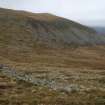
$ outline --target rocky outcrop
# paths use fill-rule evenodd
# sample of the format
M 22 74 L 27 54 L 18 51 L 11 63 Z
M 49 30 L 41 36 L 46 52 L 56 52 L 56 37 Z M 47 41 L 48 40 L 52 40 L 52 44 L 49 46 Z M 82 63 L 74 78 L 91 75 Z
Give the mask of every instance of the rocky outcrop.
M 28 73 L 20 71 L 17 71 L 13 69 L 11 69 L 8 67 L 2 67 L 4 68 L 0 69 L 0 73 L 1 73 L 6 76 L 10 78 L 14 79 L 18 81 L 22 81 L 33 84 L 33 85 L 45 87 L 55 90 L 62 92 L 68 92 L 79 91 L 83 91 L 83 87 L 76 84 L 66 84 L 61 82 L 60 83 L 58 78 L 58 80 L 55 78 L 51 77 L 51 76 L 49 73 L 48 75 L 44 74 L 42 75 L 41 73 L 40 75 L 36 74 L 36 75 L 32 73 Z M 47 75 L 44 77 L 42 76 Z

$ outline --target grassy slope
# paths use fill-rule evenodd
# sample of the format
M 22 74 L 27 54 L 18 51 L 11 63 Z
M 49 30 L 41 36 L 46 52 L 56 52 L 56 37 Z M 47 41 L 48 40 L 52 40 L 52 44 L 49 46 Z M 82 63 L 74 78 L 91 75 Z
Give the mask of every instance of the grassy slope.
M 91 43 L 89 44 L 95 43 L 96 45 L 96 41 L 98 43 L 101 41 L 102 44 L 104 37 L 96 35 L 95 31 L 89 28 L 74 22 L 69 20 L 58 17 L 53 15 L 47 14 L 34 14 L 26 12 L 22 12 L 10 10 L 0 9 L 0 44 L 7 45 L 7 44 L 13 46 L 25 48 L 28 47 L 34 48 L 37 46 L 42 45 L 47 46 L 54 47 L 59 45 L 59 47 L 66 47 L 71 44 L 82 44 Z
M 29 67 L 31 68 L 32 65 L 37 66 L 41 66 L 57 67 L 74 68 L 84 68 L 101 69 L 105 69 L 105 65 L 104 64 L 105 60 L 105 56 L 104 53 L 105 49 L 104 46 L 96 46 L 92 47 L 81 47 L 74 49 L 66 49 L 60 50 L 62 49 L 57 50 L 53 49 L 41 49 L 37 48 L 37 50 L 33 50 L 29 51 L 26 50 L 18 51 L 11 49 L 12 50 L 8 52 L 8 48 L 7 51 L 3 50 L 0 51 L 1 57 L 0 63 L 4 63 L 3 62 L 8 64 L 19 65 L 24 67 L 25 65 L 26 69 Z
M 14 62 L 17 64 L 24 65 L 28 63 L 34 65 L 38 65 L 53 66 L 74 67 L 80 67 L 85 68 L 83 67 L 94 68 L 104 68 L 104 48 L 103 46 L 95 47 L 78 47 L 77 49 L 73 49 L 74 45 L 74 43 L 68 44 L 70 43 L 67 43 L 67 39 L 72 40 L 76 39 L 72 36 L 76 36 L 76 32 L 75 34 L 68 28 L 76 27 L 75 28 L 81 31 L 82 30 L 84 34 L 85 34 L 84 31 L 89 33 L 91 34 L 96 33 L 91 29 L 89 28 L 76 23 L 59 17 L 47 14 L 36 14 L 25 12 L 16 11 L 3 9 L 0 9 L 0 55 L 1 63 L 4 62 L 4 63 L 9 62 Z M 51 48 L 49 47 L 53 47 L 57 46 L 57 49 Z M 67 34 L 67 33 L 70 33 L 69 38 Z M 65 43 L 62 38 L 66 39 Z M 61 49 L 62 46 L 65 47 L 64 49 Z M 80 38 L 77 34 L 78 39 Z M 74 34 L 74 35 L 71 35 L 71 33 Z M 76 45 L 75 45 L 76 48 L 78 46 Z M 92 64 L 90 61 L 91 58 Z M 84 35 L 84 36 L 88 36 L 88 35 Z M 100 41 L 100 37 L 98 40 Z M 65 48 L 68 47 L 69 46 L 70 48 Z
M 40 21 L 38 20 L 42 20 L 45 22 L 52 22 L 51 24 L 56 24 L 52 23 L 59 17 L 53 17 L 53 19 L 51 15 L 50 19 L 48 14 L 44 14 L 46 18 L 43 18 L 43 15 L 37 16 L 31 13 L 22 12 L 20 16 L 20 12 L 11 11 L 13 12 L 11 12 L 6 10 L 6 13 L 1 11 L 4 11 L 4 9 L 0 11 L 0 19 L 2 24 L 0 24 L 0 64 L 6 64 L 10 66 L 11 68 L 15 68 L 17 70 L 21 70 L 31 72 L 37 72 L 48 73 L 52 73 L 52 75 L 52 76 L 57 75 L 57 77 L 61 77 L 65 79 L 67 79 L 67 84 L 77 84 L 85 86 L 90 88 L 91 89 L 84 92 L 63 93 L 58 91 L 50 90 L 47 88 L 37 86 L 33 86 L 32 84 L 25 83 L 22 81 L 17 81 L 7 77 L 0 73 L 0 104 L 3 105 L 21 105 L 27 103 L 26 105 L 34 105 L 39 103 L 47 105 L 49 104 L 66 105 L 104 105 L 105 103 L 105 93 L 104 95 L 105 89 L 105 77 L 104 79 L 105 71 L 105 63 L 104 65 L 105 59 L 105 46 L 91 46 L 79 47 L 75 46 L 75 48 L 71 46 L 70 48 L 63 48 L 65 49 L 58 48 L 56 49 L 47 47 L 43 44 L 37 43 L 36 42 L 37 37 L 32 34 L 37 32 L 33 31 L 33 27 L 28 23 L 32 23 L 34 19 Z M 94 32 L 86 27 L 81 27 L 75 23 L 72 23 L 81 29 L 82 28 L 86 30 Z M 50 33 L 51 32 L 52 32 L 56 29 L 51 29 Z M 62 24 L 61 23 L 62 29 L 63 30 L 64 29 Z M 43 28 L 41 28 L 42 32 L 43 34 Z M 62 79 L 59 80 L 62 82 Z M 54 75 L 52 72 L 54 71 Z M 34 23 L 33 26 L 35 27 Z M 31 17 L 31 21 L 30 20 Z

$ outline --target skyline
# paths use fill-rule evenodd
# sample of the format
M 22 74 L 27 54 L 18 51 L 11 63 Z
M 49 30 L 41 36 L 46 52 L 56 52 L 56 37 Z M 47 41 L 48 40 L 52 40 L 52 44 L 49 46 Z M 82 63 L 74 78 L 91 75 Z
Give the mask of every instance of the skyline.
M 47 0 L 43 0 L 45 1 L 43 3 L 42 0 L 26 0 L 28 1 L 24 0 L 20 1 L 21 0 L 0 0 L 0 7 L 2 8 L 6 8 L 18 10 L 23 10 L 32 12 L 37 13 L 48 13 L 55 14 L 55 15 L 70 19 L 71 20 L 76 21 L 82 24 L 90 26 L 105 26 L 105 5 L 104 7 L 105 1 L 103 0 L 91 0 L 93 1 L 89 0 L 88 1 L 84 0 L 78 0 L 78 3 L 77 0 L 49 0 L 51 1 Z

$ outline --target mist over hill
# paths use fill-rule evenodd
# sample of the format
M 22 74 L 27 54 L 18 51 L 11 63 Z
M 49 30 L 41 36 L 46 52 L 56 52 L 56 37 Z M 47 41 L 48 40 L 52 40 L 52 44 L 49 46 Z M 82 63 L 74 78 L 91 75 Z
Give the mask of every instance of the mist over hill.
M 96 26 L 98 27 L 93 27 L 96 31 L 97 32 L 100 34 L 105 34 L 105 27 L 103 26 L 104 27 L 100 26 Z

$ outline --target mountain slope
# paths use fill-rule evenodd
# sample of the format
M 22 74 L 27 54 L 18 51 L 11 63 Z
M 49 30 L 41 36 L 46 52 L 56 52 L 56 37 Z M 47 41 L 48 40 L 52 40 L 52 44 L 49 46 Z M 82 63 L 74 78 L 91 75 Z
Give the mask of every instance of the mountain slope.
M 101 35 L 102 36 L 99 35 L 92 29 L 74 22 L 60 17 L 45 13 L 41 14 L 35 14 L 27 12 L 21 11 L 17 11 L 5 9 L 0 9 L 0 64 L 10 64 L 13 66 L 19 65 L 17 66 L 21 67 L 19 69 L 29 68 L 29 69 L 34 66 L 41 67 L 45 66 L 60 67 L 75 67 L 79 68 L 83 67 L 90 68 L 90 67 L 95 68 L 105 68 L 104 61 L 105 56 L 104 55 L 105 50 L 104 46 L 100 46 L 96 46 L 96 44 L 101 44 L 103 45 L 105 42 L 105 37 Z M 76 49 L 71 49 L 76 47 L 74 46 L 79 47 Z
M 6 44 L 14 46 L 28 47 L 33 47 L 33 48 L 39 45 L 42 46 L 53 47 L 57 46 L 59 47 L 63 47 L 71 45 L 81 45 L 94 44 L 92 45 L 99 44 L 103 44 L 105 41 L 105 37 L 97 35 L 94 30 L 69 20 L 52 15 L 46 13 L 40 14 L 36 14 L 25 12 L 2 9 L 0 9 L 0 44 Z

